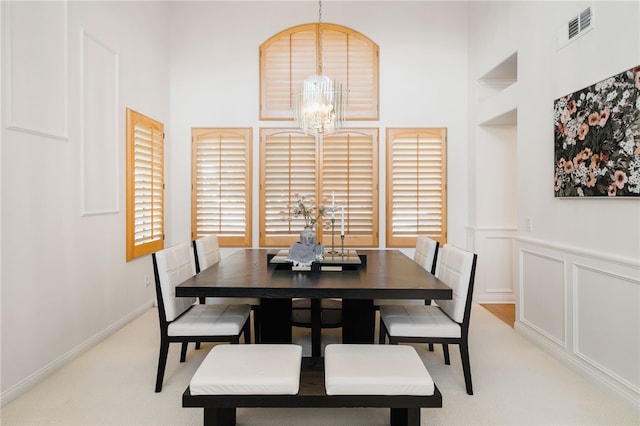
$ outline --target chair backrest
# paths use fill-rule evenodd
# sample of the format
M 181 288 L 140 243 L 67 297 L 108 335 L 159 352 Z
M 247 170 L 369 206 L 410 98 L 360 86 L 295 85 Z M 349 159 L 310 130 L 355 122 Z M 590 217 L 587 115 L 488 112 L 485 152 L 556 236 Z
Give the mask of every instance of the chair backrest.
M 416 242 L 416 249 L 414 255 L 414 261 L 422 266 L 433 274 L 435 274 L 437 260 L 437 256 L 439 248 L 439 242 L 432 239 L 424 235 L 418 235 Z
M 449 286 L 453 292 L 453 298 L 450 300 L 437 300 L 437 303 L 443 311 L 447 313 L 453 320 L 461 324 L 468 321 L 470 315 L 477 255 L 448 244 L 439 249 L 438 259 L 435 276 Z
M 196 271 L 199 272 L 219 262 L 221 257 L 217 235 L 207 235 L 194 241 L 194 248 L 196 259 Z
M 175 297 L 175 287 L 187 279 L 195 275 L 195 263 L 192 249 L 190 244 L 185 242 L 159 251 L 153 254 L 154 272 L 156 283 L 156 290 L 159 309 L 163 311 L 166 321 L 171 322 L 185 311 L 190 308 L 196 299 L 187 297 Z

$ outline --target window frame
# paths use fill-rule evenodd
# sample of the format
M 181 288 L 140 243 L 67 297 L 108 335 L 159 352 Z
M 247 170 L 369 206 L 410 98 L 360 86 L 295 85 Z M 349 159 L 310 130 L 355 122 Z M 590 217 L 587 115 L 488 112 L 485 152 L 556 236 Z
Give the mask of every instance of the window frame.
M 259 245 L 263 247 L 287 247 L 298 240 L 299 235 L 304 225 L 295 220 L 282 220 L 287 223 L 288 232 L 267 234 L 267 225 L 275 222 L 275 218 L 269 219 L 268 216 L 275 217 L 275 204 L 267 199 L 271 190 L 267 180 L 267 162 L 268 137 L 277 136 L 298 138 L 308 144 L 303 155 L 308 159 L 313 154 L 313 178 L 306 173 L 306 177 L 297 184 L 293 181 L 291 167 L 296 158 L 291 158 L 282 164 L 287 168 L 286 175 L 279 178 L 288 180 L 283 184 L 282 197 L 280 209 L 284 209 L 295 193 L 314 196 L 317 205 L 325 198 L 325 205 L 330 206 L 333 191 L 323 187 L 324 146 L 322 138 L 316 139 L 312 136 L 305 135 L 299 128 L 260 128 L 260 192 L 259 196 L 260 212 Z M 343 128 L 335 135 L 325 136 L 324 140 L 334 137 L 346 137 L 350 134 L 356 134 L 371 138 L 371 227 L 371 236 L 349 234 L 349 221 L 346 225 L 345 247 L 378 247 L 379 243 L 379 128 Z M 330 230 L 323 231 L 322 226 L 316 228 L 318 241 L 330 248 L 332 242 Z M 341 210 L 336 208 L 334 227 L 334 238 L 336 245 L 340 245 Z M 345 200 L 345 196 L 339 191 L 335 193 L 336 205 Z M 290 157 L 296 149 L 290 139 L 288 148 Z M 344 216 L 349 217 L 350 213 L 347 205 Z M 309 190 L 301 192 L 298 188 L 303 186 Z M 311 167 L 311 161 L 307 160 L 307 167 Z M 332 218 L 329 213 L 325 219 Z
M 245 127 L 193 127 L 191 133 L 192 138 L 191 197 L 191 235 L 194 240 L 209 234 L 214 234 L 218 236 L 219 246 L 224 247 L 250 247 L 252 243 L 252 177 L 253 173 L 252 160 L 253 129 Z M 217 232 L 205 232 L 198 227 L 198 219 L 203 210 L 198 207 L 202 204 L 199 195 L 198 174 L 200 170 L 199 163 L 202 159 L 198 148 L 198 144 L 202 137 L 226 137 L 243 140 L 244 162 L 243 168 L 244 182 L 241 198 L 244 198 L 244 234 L 236 235 L 232 228 L 224 228 L 223 219 L 219 220 Z M 224 185 L 224 178 L 220 178 L 220 188 L 238 186 L 237 171 L 236 176 L 227 181 L 227 186 Z M 235 154 L 222 152 L 217 160 L 220 165 L 225 162 L 224 157 L 238 154 L 239 148 Z M 240 194 L 236 194 L 234 198 L 240 198 Z M 222 174 L 222 165 L 218 168 Z M 235 164 L 240 163 L 236 157 Z M 225 236 L 225 232 L 232 234 Z
M 386 128 L 386 242 L 386 246 L 390 248 L 405 247 L 414 247 L 418 235 L 426 235 L 444 245 L 447 241 L 447 129 L 438 127 L 428 128 Z M 419 197 L 420 190 L 419 186 L 425 184 L 425 179 L 432 185 L 439 185 L 440 208 L 439 216 L 440 232 L 434 232 L 417 224 L 414 234 L 394 235 L 394 216 L 398 203 L 394 203 L 394 171 L 393 167 L 394 155 L 394 150 L 393 146 L 394 140 L 405 135 L 413 135 L 417 138 L 440 138 L 439 176 L 439 181 L 431 179 L 423 178 L 422 182 L 416 184 L 414 191 L 416 195 L 416 204 L 420 202 Z M 416 180 L 420 179 L 419 169 L 416 165 Z M 417 151 L 416 153 L 416 162 L 421 161 Z M 416 145 L 416 151 L 420 148 Z
M 165 209 L 164 204 L 165 196 L 164 147 L 165 143 L 164 124 L 127 107 L 126 112 L 126 245 L 126 260 L 129 261 L 141 256 L 163 249 L 165 234 L 164 227 Z M 151 229 L 151 237 L 140 243 L 136 243 L 136 236 L 139 232 L 140 223 L 136 223 L 143 197 L 147 200 L 143 204 L 151 204 L 151 215 L 149 220 L 144 220 L 143 224 L 147 229 Z M 140 125 L 150 132 L 150 144 L 141 144 L 142 139 L 136 137 L 136 130 Z M 135 179 L 142 169 L 147 170 L 150 181 Z M 137 190 L 142 182 L 146 182 L 143 192 L 147 194 L 147 198 Z M 141 146 L 149 151 L 145 154 L 139 154 L 137 148 Z M 159 143 L 155 138 L 156 134 L 161 137 Z M 157 215 L 161 216 L 158 222 Z M 146 166 L 141 165 L 146 162 Z
M 260 65 L 259 120 L 294 120 L 293 94 L 296 87 L 304 80 L 314 74 L 324 74 L 339 80 L 349 93 L 346 120 L 379 121 L 379 46 L 363 34 L 344 26 L 326 23 L 314 23 L 295 26 L 282 31 L 274 35 L 261 44 L 259 57 Z M 288 96 L 275 96 L 288 90 Z M 284 87 L 274 87 L 278 81 L 281 85 L 284 80 Z M 282 48 L 275 49 L 279 42 L 283 44 Z M 365 80 L 369 80 L 371 84 L 366 84 Z M 273 78 L 268 77 L 275 73 Z

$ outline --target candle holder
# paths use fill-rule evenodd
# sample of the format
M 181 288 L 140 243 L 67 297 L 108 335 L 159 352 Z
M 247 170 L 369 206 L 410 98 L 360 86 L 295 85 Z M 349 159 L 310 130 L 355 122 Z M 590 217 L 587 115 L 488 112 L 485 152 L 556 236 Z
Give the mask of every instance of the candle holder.
M 332 218 L 331 221 L 331 237 L 332 241 L 331 250 L 327 252 L 327 254 L 331 254 L 332 256 L 340 253 L 335 250 L 334 241 L 335 229 L 335 218 Z
M 345 238 L 344 234 L 341 234 L 341 255 L 343 259 L 345 255 L 344 250 L 344 238 Z

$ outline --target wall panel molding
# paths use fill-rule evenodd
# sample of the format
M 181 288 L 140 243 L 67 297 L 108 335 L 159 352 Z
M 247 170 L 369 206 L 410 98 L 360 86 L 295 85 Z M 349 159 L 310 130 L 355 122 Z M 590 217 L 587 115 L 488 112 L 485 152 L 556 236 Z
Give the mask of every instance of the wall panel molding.
M 117 213 L 119 209 L 119 141 L 118 135 L 119 75 L 119 56 L 115 51 L 81 28 L 80 32 L 81 82 L 81 116 L 80 121 L 82 142 L 81 171 L 82 180 L 81 184 L 82 190 L 81 215 L 92 215 Z
M 545 350 L 550 352 L 597 383 L 604 386 L 637 405 L 640 398 L 640 286 L 640 260 L 560 245 L 552 242 L 517 237 L 513 240 L 518 261 L 515 265 L 517 279 L 518 315 L 514 329 Z M 560 345 L 553 332 L 549 332 L 550 327 L 558 328 L 561 321 L 566 323 L 566 345 Z M 559 295 L 553 290 L 563 287 L 565 301 L 562 305 L 554 301 Z M 537 272 L 561 263 L 563 267 L 555 272 Z M 545 316 L 529 314 L 538 307 L 545 312 Z
M 519 289 L 518 312 L 519 316 L 518 320 L 532 328 L 542 335 L 563 348 L 567 348 L 567 313 L 566 294 L 567 290 L 566 271 L 567 266 L 564 258 L 552 256 L 535 250 L 522 249 L 518 254 L 520 275 L 519 280 Z
M 511 227 L 467 227 L 467 249 L 473 251 L 478 254 L 478 265 L 476 273 L 474 292 L 474 302 L 479 303 L 516 303 L 513 263 L 513 238 L 518 229 Z
M 6 129 L 64 141 L 68 141 L 68 22 L 67 1 L 56 2 L 2 2 L 4 23 L 5 77 L 5 117 Z
M 575 262 L 573 268 L 573 297 L 575 304 L 573 324 L 574 328 L 573 352 L 577 356 L 594 367 L 615 378 L 636 392 L 640 393 L 640 319 L 640 280 L 602 268 Z M 615 333 L 619 329 L 623 329 L 621 334 Z

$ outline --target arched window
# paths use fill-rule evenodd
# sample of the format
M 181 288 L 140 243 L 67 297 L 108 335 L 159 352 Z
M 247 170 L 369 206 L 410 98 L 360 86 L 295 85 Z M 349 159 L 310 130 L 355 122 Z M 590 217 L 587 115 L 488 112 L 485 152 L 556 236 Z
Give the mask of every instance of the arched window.
M 293 120 L 292 94 L 297 85 L 309 76 L 321 73 L 331 78 L 339 80 L 348 91 L 348 99 L 347 120 L 379 120 L 378 85 L 378 46 L 367 37 L 349 28 L 335 24 L 317 23 L 292 27 L 273 36 L 260 46 L 260 120 Z M 322 59 L 318 53 L 322 51 Z

